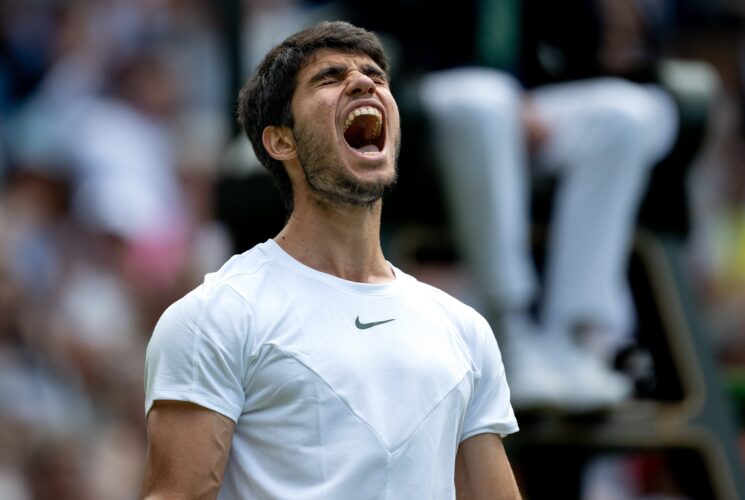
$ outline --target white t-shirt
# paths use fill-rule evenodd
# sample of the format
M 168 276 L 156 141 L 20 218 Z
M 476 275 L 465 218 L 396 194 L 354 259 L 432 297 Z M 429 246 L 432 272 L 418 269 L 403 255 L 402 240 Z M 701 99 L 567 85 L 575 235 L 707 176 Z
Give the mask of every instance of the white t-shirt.
M 291 258 L 272 239 L 228 261 L 218 272 L 208 275 L 203 284 L 170 307 L 162 316 L 148 345 L 146 367 L 146 413 L 156 399 L 189 401 L 220 413 L 236 422 L 231 451 L 219 499 L 454 499 L 454 460 L 459 442 L 479 433 L 510 434 L 518 429 L 511 405 L 499 349 L 488 324 L 474 309 L 394 268 L 396 280 L 383 284 L 353 283 L 312 269 Z

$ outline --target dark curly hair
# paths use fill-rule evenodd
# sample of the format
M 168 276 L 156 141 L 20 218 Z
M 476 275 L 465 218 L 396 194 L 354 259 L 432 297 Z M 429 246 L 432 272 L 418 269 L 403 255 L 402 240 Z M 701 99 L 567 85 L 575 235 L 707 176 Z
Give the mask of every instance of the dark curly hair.
M 292 128 L 294 124 L 291 108 L 292 98 L 296 89 L 298 72 L 306 65 L 313 54 L 322 49 L 331 49 L 352 54 L 361 54 L 369 56 L 385 73 L 389 73 L 389 64 L 380 40 L 374 33 L 346 22 L 338 21 L 333 22 L 325 21 L 291 36 L 270 51 L 259 65 L 256 73 L 241 89 L 238 102 L 238 120 L 251 143 L 258 159 L 271 173 L 279 190 L 288 214 L 292 212 L 293 204 L 291 183 L 282 163 L 272 158 L 264 148 L 262 140 L 263 130 L 268 126 L 285 126 Z

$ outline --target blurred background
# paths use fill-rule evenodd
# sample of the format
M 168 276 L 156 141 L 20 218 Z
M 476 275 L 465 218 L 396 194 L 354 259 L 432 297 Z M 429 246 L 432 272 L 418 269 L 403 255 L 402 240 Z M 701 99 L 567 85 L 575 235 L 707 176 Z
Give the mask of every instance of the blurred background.
M 433 165 L 425 122 L 406 83 L 442 61 L 428 61 L 428 44 L 447 42 L 454 52 L 492 40 L 492 57 L 455 55 L 468 62 L 509 69 L 529 85 L 599 74 L 612 74 L 639 81 L 662 81 L 678 94 L 682 126 L 674 154 L 656 168 L 639 217 L 639 233 L 629 269 L 639 315 L 640 375 L 635 403 L 620 412 L 576 416 L 534 413 L 519 416 L 523 432 L 507 441 L 525 498 L 744 498 L 742 459 L 745 454 L 745 14 L 745 3 L 735 0 L 444 1 L 386 0 L 363 6 L 353 2 L 265 0 L 0 0 L 0 499 L 132 499 L 138 496 L 145 450 L 143 371 L 145 347 L 160 313 L 233 254 L 275 235 L 284 221 L 283 208 L 268 177 L 239 133 L 234 116 L 237 91 L 267 50 L 293 32 L 322 19 L 348 19 L 380 32 L 392 57 L 394 89 L 402 111 L 404 135 L 399 189 L 386 200 L 383 232 L 386 254 L 397 266 L 479 307 L 453 237 L 439 178 Z M 552 194 L 550 184 L 535 187 L 533 213 L 538 234 Z

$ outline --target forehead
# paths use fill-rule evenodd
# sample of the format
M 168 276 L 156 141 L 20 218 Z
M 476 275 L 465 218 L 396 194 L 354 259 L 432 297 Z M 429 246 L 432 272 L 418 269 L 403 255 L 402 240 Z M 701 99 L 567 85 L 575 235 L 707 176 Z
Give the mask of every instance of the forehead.
M 362 53 L 350 53 L 332 49 L 320 49 L 312 54 L 298 73 L 298 81 L 302 82 L 312 77 L 314 73 L 322 68 L 330 66 L 337 66 L 346 67 L 351 70 L 371 66 L 380 69 L 373 59 L 367 55 Z

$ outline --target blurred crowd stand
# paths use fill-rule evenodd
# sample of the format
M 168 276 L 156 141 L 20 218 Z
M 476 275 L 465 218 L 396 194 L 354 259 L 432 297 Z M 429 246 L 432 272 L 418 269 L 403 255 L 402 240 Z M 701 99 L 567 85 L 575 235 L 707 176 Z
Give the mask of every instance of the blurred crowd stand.
M 234 108 L 236 86 L 252 71 L 262 53 L 289 34 L 320 19 L 347 18 L 374 29 L 393 20 L 404 22 L 403 30 L 381 31 L 392 55 L 394 89 L 404 118 L 400 187 L 385 201 L 384 242 L 391 261 L 475 305 L 483 304 L 462 258 L 430 138 L 430 125 L 418 106 L 415 71 L 447 60 L 428 61 L 428 44 L 438 39 L 460 58 L 469 34 L 488 33 L 500 35 L 480 38 L 484 66 L 516 69 L 517 28 L 508 21 L 522 2 L 480 2 L 492 10 L 469 29 L 455 29 L 468 14 L 468 2 L 379 2 L 366 6 L 351 2 L 272 0 L 0 0 L 0 499 L 136 499 L 144 455 L 143 374 L 144 350 L 153 326 L 163 309 L 233 254 L 275 235 L 284 221 L 283 207 L 245 140 L 236 134 Z M 575 28 L 588 13 L 581 2 L 526 2 L 551 37 L 573 33 L 564 46 L 544 45 L 520 72 L 527 87 L 551 81 L 562 62 L 575 79 L 596 74 L 574 65 L 588 57 L 632 81 L 664 83 L 677 99 L 681 125 L 674 151 L 653 170 L 641 208 L 639 228 L 629 272 L 638 312 L 638 334 L 664 371 L 647 397 L 665 402 L 672 418 L 644 429 L 649 406 L 632 407 L 638 432 L 620 440 L 614 426 L 629 415 L 600 413 L 570 417 L 540 412 L 521 416 L 522 433 L 512 441 L 516 471 L 526 485 L 564 487 L 563 498 L 642 498 L 665 494 L 670 498 L 712 498 L 711 489 L 688 490 L 685 473 L 706 478 L 721 499 L 738 487 L 737 478 L 724 487 L 715 485 L 735 464 L 731 434 L 706 431 L 730 424 L 715 376 L 724 353 L 745 367 L 745 356 L 737 356 L 745 318 L 736 314 L 745 294 L 745 273 L 737 271 L 742 247 L 735 242 L 745 183 L 734 162 L 745 157 L 742 137 L 736 134 L 742 97 L 741 23 L 745 15 L 720 2 L 639 0 L 633 3 L 655 22 L 642 33 L 626 1 L 598 0 L 606 19 L 588 33 Z M 540 228 L 551 205 L 552 181 L 532 185 L 534 229 Z M 667 426 L 681 424 L 677 409 L 690 409 L 691 393 L 700 399 L 682 423 L 691 424 L 691 440 L 665 442 Z M 411 23 L 426 25 L 428 14 L 443 17 L 454 28 L 422 37 Z M 712 447 L 687 446 L 704 433 Z M 405 66 L 411 52 L 421 59 L 421 67 Z M 543 245 L 538 237 L 533 247 L 539 262 Z M 538 499 L 547 492 L 538 489 L 525 496 Z M 562 60 L 562 51 L 580 51 Z
M 213 190 L 219 158 L 229 138 L 230 117 L 225 115 L 227 73 L 214 11 L 205 2 L 192 2 L 108 1 L 0 2 L 0 104 L 3 166 L 0 196 L 0 339 L 3 362 L 0 366 L 0 497 L 12 499 L 129 499 L 138 496 L 144 452 L 143 382 L 144 350 L 154 323 L 167 305 L 193 287 L 206 272 L 216 269 L 233 251 L 229 233 L 213 216 Z

